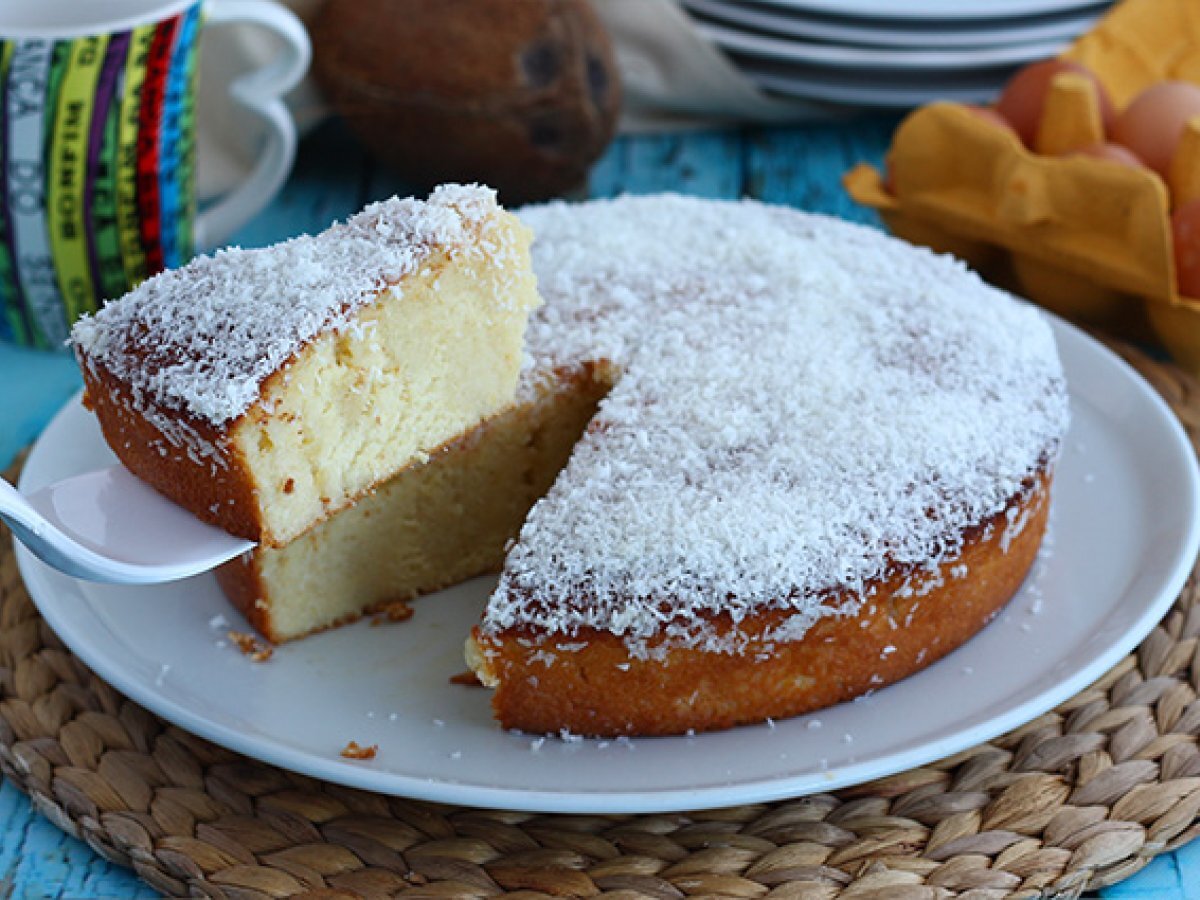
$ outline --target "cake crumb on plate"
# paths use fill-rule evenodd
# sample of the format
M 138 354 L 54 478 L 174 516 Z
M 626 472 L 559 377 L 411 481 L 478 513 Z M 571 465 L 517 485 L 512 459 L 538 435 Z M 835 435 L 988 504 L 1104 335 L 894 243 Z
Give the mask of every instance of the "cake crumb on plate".
M 270 659 L 273 654 L 274 647 L 257 637 L 248 633 L 231 630 L 227 633 L 228 639 L 245 655 L 255 662 L 264 662 Z
M 356 741 L 352 740 L 341 750 L 340 755 L 345 758 L 359 760 L 371 760 L 376 757 L 378 750 L 378 745 L 361 746 Z

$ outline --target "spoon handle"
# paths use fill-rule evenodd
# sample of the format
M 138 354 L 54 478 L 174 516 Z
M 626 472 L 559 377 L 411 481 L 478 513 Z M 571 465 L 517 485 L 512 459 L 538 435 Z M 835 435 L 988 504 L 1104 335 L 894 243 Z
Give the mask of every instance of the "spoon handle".
M 0 479 L 0 517 L 22 543 L 42 561 L 72 576 L 97 581 L 113 581 L 112 577 L 103 577 L 108 568 L 101 557 L 71 540 L 37 511 L 33 505 L 13 486 L 5 480 Z
M 62 479 L 27 496 L 0 479 L 0 518 L 10 526 L 15 536 L 39 559 L 69 575 L 90 581 L 119 584 L 150 584 L 177 580 L 205 572 L 254 547 L 253 543 L 202 522 L 155 491 L 118 464 Z

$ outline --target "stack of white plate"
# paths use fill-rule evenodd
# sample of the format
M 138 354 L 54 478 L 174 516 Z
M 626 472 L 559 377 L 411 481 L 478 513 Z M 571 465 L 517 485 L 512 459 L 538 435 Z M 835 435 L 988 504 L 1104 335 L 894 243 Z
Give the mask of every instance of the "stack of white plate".
M 1111 0 L 680 0 L 703 35 L 725 51 L 746 75 L 767 91 L 809 101 L 867 107 L 910 107 L 938 99 L 972 102 L 989 102 L 1014 70 L 1027 63 L 1056 55 L 1074 38 L 1089 28 L 1104 12 Z

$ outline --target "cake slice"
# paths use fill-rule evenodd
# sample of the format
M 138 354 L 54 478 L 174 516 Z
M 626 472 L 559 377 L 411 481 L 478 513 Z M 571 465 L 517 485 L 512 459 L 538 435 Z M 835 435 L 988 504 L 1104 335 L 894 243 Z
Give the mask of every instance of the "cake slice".
M 76 325 L 71 337 L 85 380 L 85 402 L 97 415 L 107 441 L 129 469 L 202 519 L 267 546 L 281 547 L 390 477 L 511 404 L 521 364 L 523 336 L 529 312 L 540 303 L 529 259 L 530 232 L 499 207 L 490 189 L 443 185 L 426 201 L 393 199 L 372 205 L 342 225 L 265 249 L 222 251 L 156 277 Z

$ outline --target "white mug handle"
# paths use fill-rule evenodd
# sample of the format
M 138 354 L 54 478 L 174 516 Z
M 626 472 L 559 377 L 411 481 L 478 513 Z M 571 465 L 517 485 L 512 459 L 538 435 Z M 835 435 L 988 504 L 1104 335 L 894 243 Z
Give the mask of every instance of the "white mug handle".
M 278 34 L 286 46 L 277 60 L 265 67 L 237 78 L 228 88 L 236 102 L 262 119 L 269 129 L 254 168 L 241 184 L 196 217 L 195 242 L 198 248 L 210 248 L 224 241 L 269 203 L 290 172 L 296 149 L 297 137 L 295 125 L 281 97 L 304 77 L 311 59 L 311 45 L 307 32 L 298 17 L 287 8 L 266 0 L 209 0 L 205 10 L 207 26 L 237 23 L 256 24 Z

